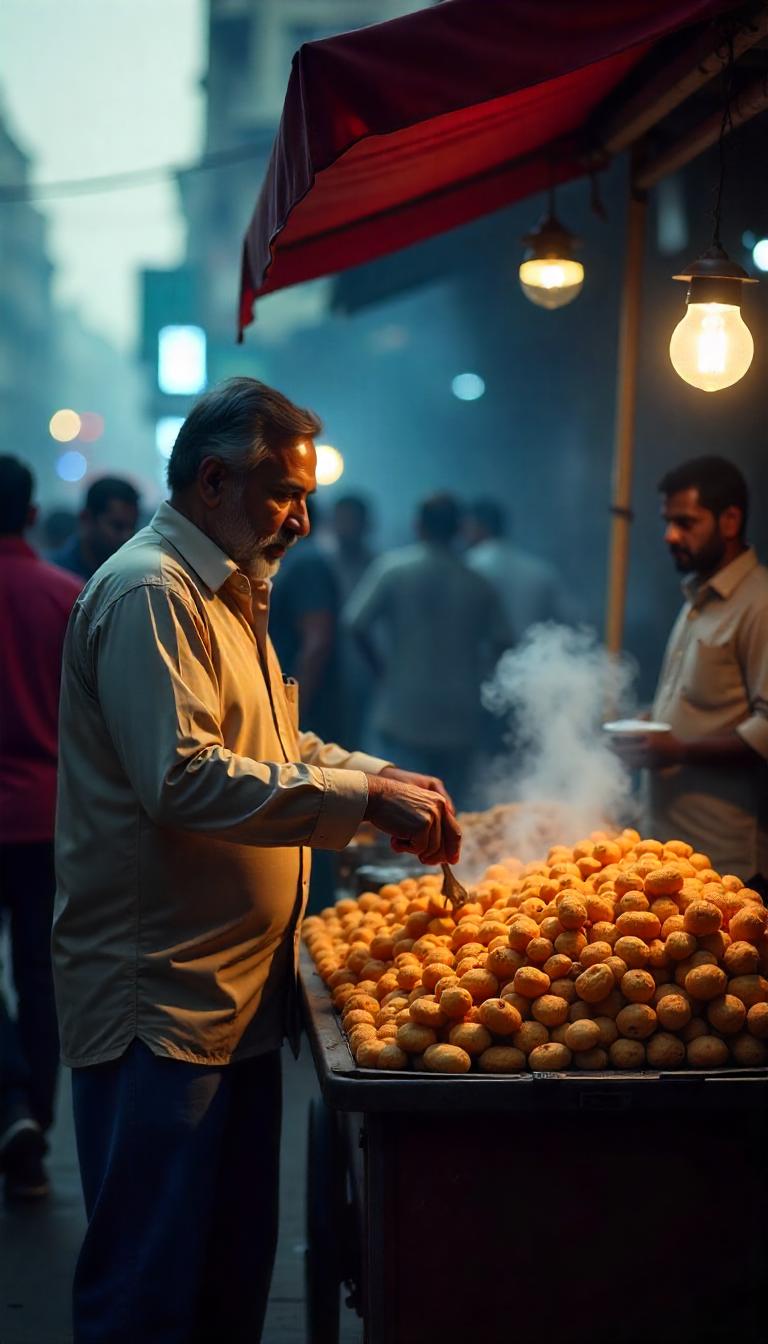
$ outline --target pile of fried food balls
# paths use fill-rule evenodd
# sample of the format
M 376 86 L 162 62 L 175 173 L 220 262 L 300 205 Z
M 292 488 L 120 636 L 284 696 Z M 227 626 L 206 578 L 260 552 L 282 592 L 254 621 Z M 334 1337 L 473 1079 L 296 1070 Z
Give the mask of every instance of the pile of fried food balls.
M 442 875 L 428 872 L 337 903 L 304 922 L 304 938 L 341 1020 L 353 1057 L 360 1068 L 462 1074 L 474 1070 L 489 1074 L 568 1071 L 754 1068 L 768 1064 L 768 913 L 759 895 L 734 875 L 719 875 L 707 856 L 676 840 L 662 843 L 627 829 L 612 837 L 599 831 L 572 847 L 552 846 L 545 861 L 524 863 L 512 858 L 490 866 L 470 894 L 470 902 L 454 911 L 441 894 Z

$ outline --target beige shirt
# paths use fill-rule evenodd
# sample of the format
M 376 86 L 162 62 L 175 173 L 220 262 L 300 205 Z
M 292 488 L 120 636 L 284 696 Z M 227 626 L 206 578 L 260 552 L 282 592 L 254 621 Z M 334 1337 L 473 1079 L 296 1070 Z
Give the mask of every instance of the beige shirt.
M 117 1058 L 136 1036 L 158 1054 L 212 1065 L 263 1053 L 295 1033 L 295 980 L 300 921 L 306 901 L 310 847 L 342 849 L 355 832 L 367 807 L 367 773 L 378 773 L 386 762 L 328 744 L 298 730 L 297 686 L 285 683 L 267 633 L 270 584 L 251 582 L 207 536 L 166 503 L 151 522 L 94 574 L 74 608 L 65 644 L 60 721 L 60 763 L 56 845 L 57 887 L 53 950 L 63 1060 L 74 1067 Z
M 768 760 L 768 569 L 758 564 L 754 549 L 749 549 L 703 584 L 691 578 L 683 585 L 687 598 L 670 635 L 653 706 L 653 717 L 670 723 L 675 734 L 685 741 L 735 731 L 754 749 L 757 759 Z M 757 763 L 757 768 L 743 769 L 725 766 L 677 765 L 648 773 L 647 788 L 650 833 L 662 839 L 681 838 L 711 857 L 715 869 L 748 878 L 759 872 L 768 875 L 768 768 Z

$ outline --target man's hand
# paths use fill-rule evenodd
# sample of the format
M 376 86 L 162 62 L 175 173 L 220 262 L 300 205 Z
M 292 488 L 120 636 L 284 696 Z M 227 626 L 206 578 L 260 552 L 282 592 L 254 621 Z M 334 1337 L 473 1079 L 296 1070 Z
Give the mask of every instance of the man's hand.
M 425 865 L 436 865 L 443 862 L 456 863 L 460 857 L 461 833 L 452 811 L 441 793 L 397 779 L 380 775 L 368 775 L 369 796 L 365 816 L 372 824 L 392 837 L 391 844 L 394 851 L 414 853 Z
M 439 778 L 401 769 L 394 766 L 386 766 L 379 774 L 379 778 L 383 777 L 403 783 L 410 784 L 415 787 L 438 793 L 445 799 L 451 811 L 455 813 L 454 804 L 443 783 Z
M 611 743 L 611 747 L 629 769 L 659 769 L 684 762 L 686 754 L 686 745 L 672 733 L 639 733 L 628 736 L 617 736 Z

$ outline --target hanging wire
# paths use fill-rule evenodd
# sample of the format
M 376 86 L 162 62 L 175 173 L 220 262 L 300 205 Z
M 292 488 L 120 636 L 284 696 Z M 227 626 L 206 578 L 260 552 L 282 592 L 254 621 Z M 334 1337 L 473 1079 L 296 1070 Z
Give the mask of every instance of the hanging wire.
M 712 214 L 713 237 L 712 242 L 714 247 L 724 251 L 721 239 L 721 211 L 726 169 L 726 138 L 729 132 L 733 130 L 732 115 L 732 105 L 735 86 L 735 62 L 733 29 L 729 28 L 726 35 L 727 51 L 722 78 L 724 106 L 718 142 L 718 178 Z

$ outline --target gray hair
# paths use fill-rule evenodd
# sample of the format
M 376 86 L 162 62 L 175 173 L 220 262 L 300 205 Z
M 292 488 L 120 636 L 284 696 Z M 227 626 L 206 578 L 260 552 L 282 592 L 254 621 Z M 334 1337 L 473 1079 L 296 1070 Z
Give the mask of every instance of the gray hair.
M 253 378 L 235 377 L 220 384 L 202 396 L 195 404 L 181 427 L 168 462 L 167 479 L 171 492 L 179 492 L 195 482 L 202 460 L 208 456 L 218 456 L 231 467 L 250 470 L 269 455 L 303 438 L 314 438 L 322 429 L 321 420 L 311 411 L 298 407 L 276 390 Z

